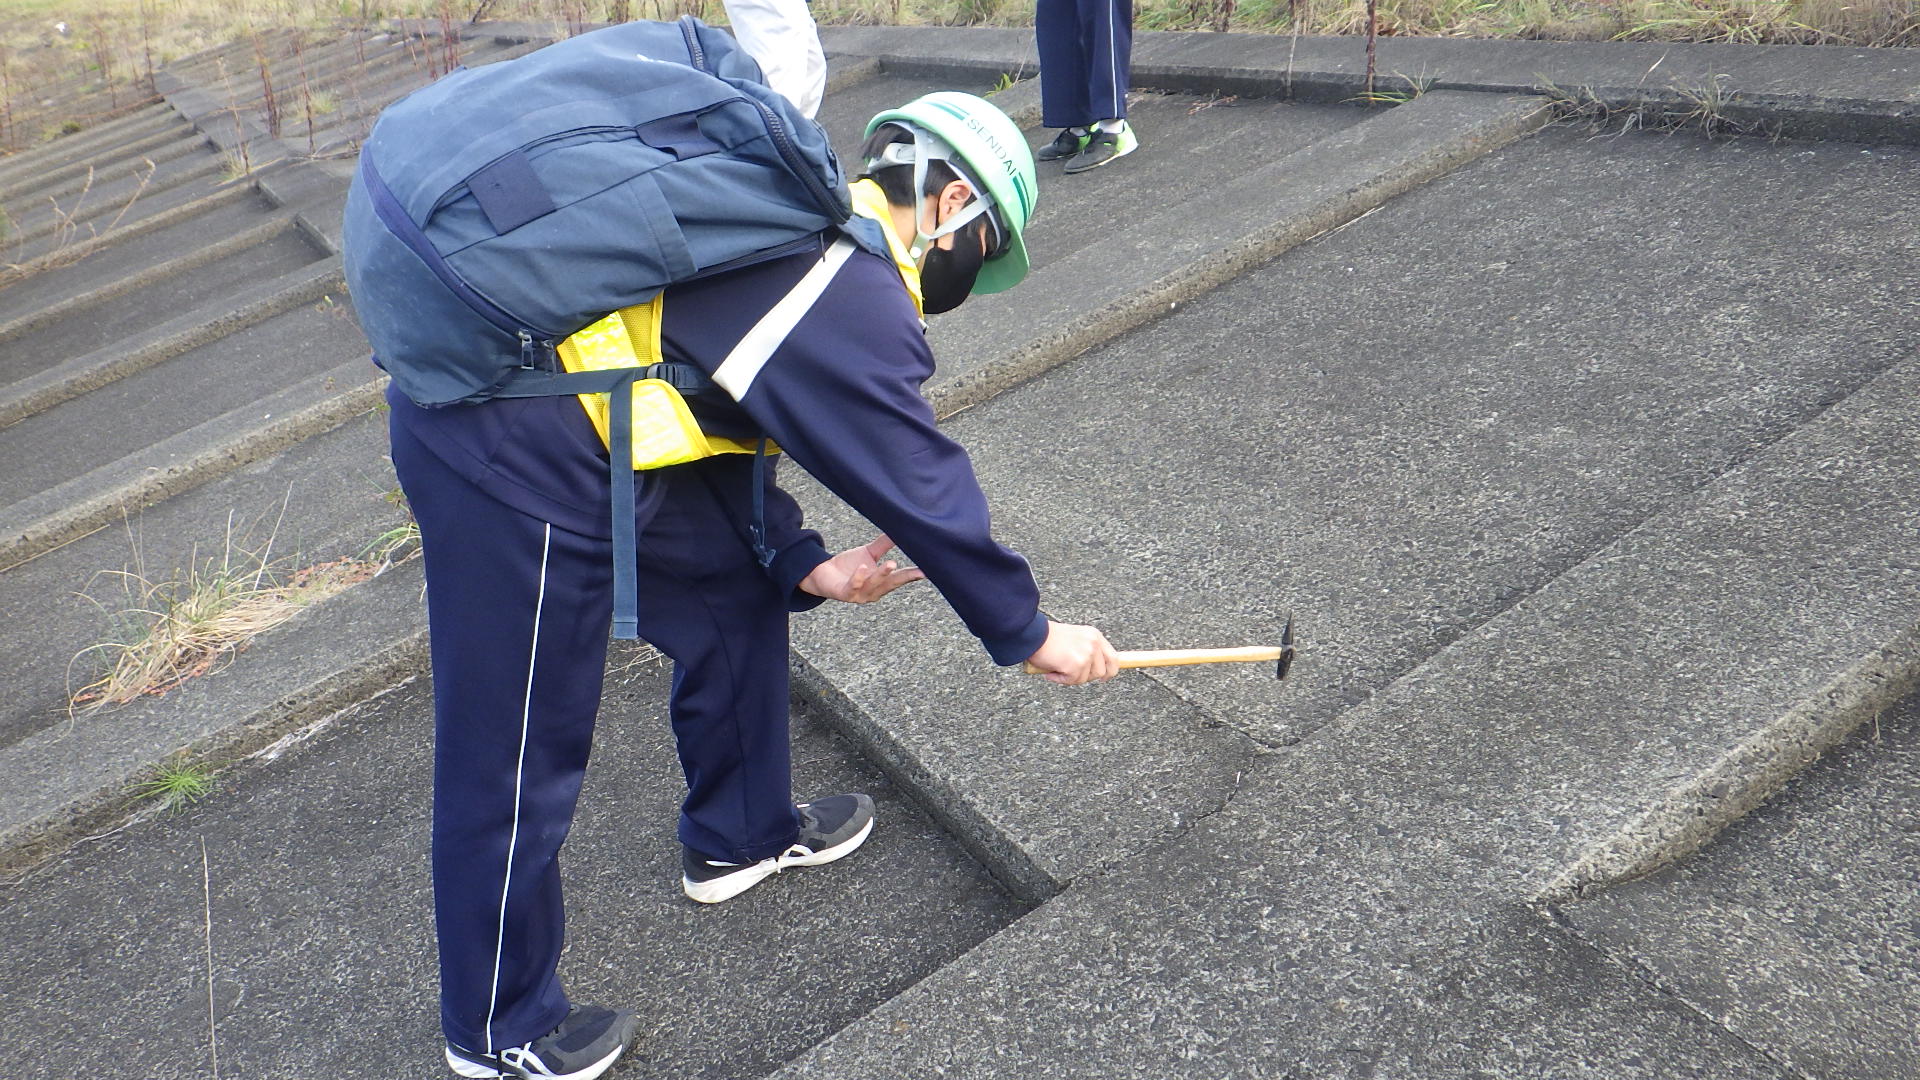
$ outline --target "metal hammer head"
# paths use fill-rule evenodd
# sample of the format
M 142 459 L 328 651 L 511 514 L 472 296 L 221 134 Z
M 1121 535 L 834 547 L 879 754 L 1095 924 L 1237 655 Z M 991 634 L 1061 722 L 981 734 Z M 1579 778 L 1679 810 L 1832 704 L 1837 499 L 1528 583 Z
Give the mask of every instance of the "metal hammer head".
M 1293 625 L 1293 617 L 1289 612 L 1281 639 L 1281 645 L 1276 668 L 1276 680 L 1283 680 L 1287 677 L 1295 655 Z

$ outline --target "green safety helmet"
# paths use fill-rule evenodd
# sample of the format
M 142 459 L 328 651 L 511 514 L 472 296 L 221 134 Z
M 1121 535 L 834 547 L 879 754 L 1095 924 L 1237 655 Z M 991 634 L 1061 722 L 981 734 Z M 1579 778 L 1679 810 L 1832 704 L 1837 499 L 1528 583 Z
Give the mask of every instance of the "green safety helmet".
M 975 209 L 952 217 L 931 237 L 921 233 L 912 246 L 917 259 L 926 241 L 955 230 L 980 213 L 988 213 L 1001 238 L 1000 248 L 985 261 L 971 291 L 979 295 L 1008 289 L 1024 278 L 1030 265 L 1022 234 L 1032 215 L 1037 197 L 1037 175 L 1031 151 L 1020 128 L 997 106 L 972 94 L 942 90 L 876 115 L 865 128 L 867 137 L 886 124 L 901 125 L 915 136 L 911 151 L 897 143 L 879 163 L 889 165 L 910 163 L 898 155 L 909 152 L 915 169 L 914 191 L 922 188 L 927 160 L 947 160 L 976 192 Z

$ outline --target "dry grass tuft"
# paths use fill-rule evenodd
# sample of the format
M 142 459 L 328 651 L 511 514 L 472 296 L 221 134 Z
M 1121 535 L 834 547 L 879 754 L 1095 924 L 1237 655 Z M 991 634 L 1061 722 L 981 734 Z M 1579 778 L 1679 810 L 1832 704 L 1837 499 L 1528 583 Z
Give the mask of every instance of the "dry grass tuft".
M 179 577 L 153 582 L 139 569 L 109 572 L 120 581 L 128 603 L 113 616 L 117 638 L 82 649 L 69 663 L 69 673 L 85 660 L 100 664 L 98 676 L 69 695 L 70 710 L 78 711 L 126 704 L 145 696 L 160 696 L 188 680 L 223 668 L 255 639 L 311 606 L 414 556 L 418 551 L 418 531 L 410 523 L 382 535 L 357 556 L 339 558 L 289 569 L 293 562 L 271 560 L 272 537 L 257 554 L 236 547 L 231 519 L 227 546 L 220 559 L 199 564 Z
M 220 669 L 256 638 L 311 605 L 373 576 L 379 566 L 374 562 L 343 558 L 299 568 L 283 582 L 274 580 L 267 564 L 246 568 L 228 564 L 208 566 L 188 573 L 183 579 L 154 583 L 128 571 L 116 572 L 137 600 L 119 619 L 129 630 L 122 640 L 96 644 L 76 655 L 105 654 L 106 672 L 71 695 L 74 708 L 95 708 L 129 703 L 141 697 L 161 695 L 190 679 Z

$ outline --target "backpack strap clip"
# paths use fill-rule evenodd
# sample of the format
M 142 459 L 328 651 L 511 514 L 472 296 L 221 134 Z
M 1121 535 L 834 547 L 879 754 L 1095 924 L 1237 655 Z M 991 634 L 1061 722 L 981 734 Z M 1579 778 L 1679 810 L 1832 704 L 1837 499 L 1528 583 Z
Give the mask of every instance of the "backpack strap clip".
M 647 365 L 641 378 L 666 382 L 683 397 L 692 397 L 715 389 L 716 385 L 703 370 L 692 364 L 668 361 Z

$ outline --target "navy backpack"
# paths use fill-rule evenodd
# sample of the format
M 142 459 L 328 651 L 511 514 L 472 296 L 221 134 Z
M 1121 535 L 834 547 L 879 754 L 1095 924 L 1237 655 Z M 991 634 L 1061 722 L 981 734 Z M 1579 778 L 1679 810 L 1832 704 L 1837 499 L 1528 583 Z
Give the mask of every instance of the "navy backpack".
M 498 64 L 458 70 L 386 108 L 366 141 L 346 203 L 343 260 L 354 307 L 378 363 L 411 401 L 430 408 L 495 398 L 610 393 L 611 462 L 630 462 L 631 383 L 648 369 L 563 372 L 553 345 L 611 312 L 649 300 L 667 285 L 801 250 L 852 216 L 845 183 L 825 132 L 762 82 L 757 64 L 727 35 L 689 16 L 672 23 L 637 21 L 593 31 Z M 615 636 L 635 636 L 632 468 L 611 470 L 615 559 Z M 885 253 L 880 233 L 856 224 L 847 230 L 863 247 Z

